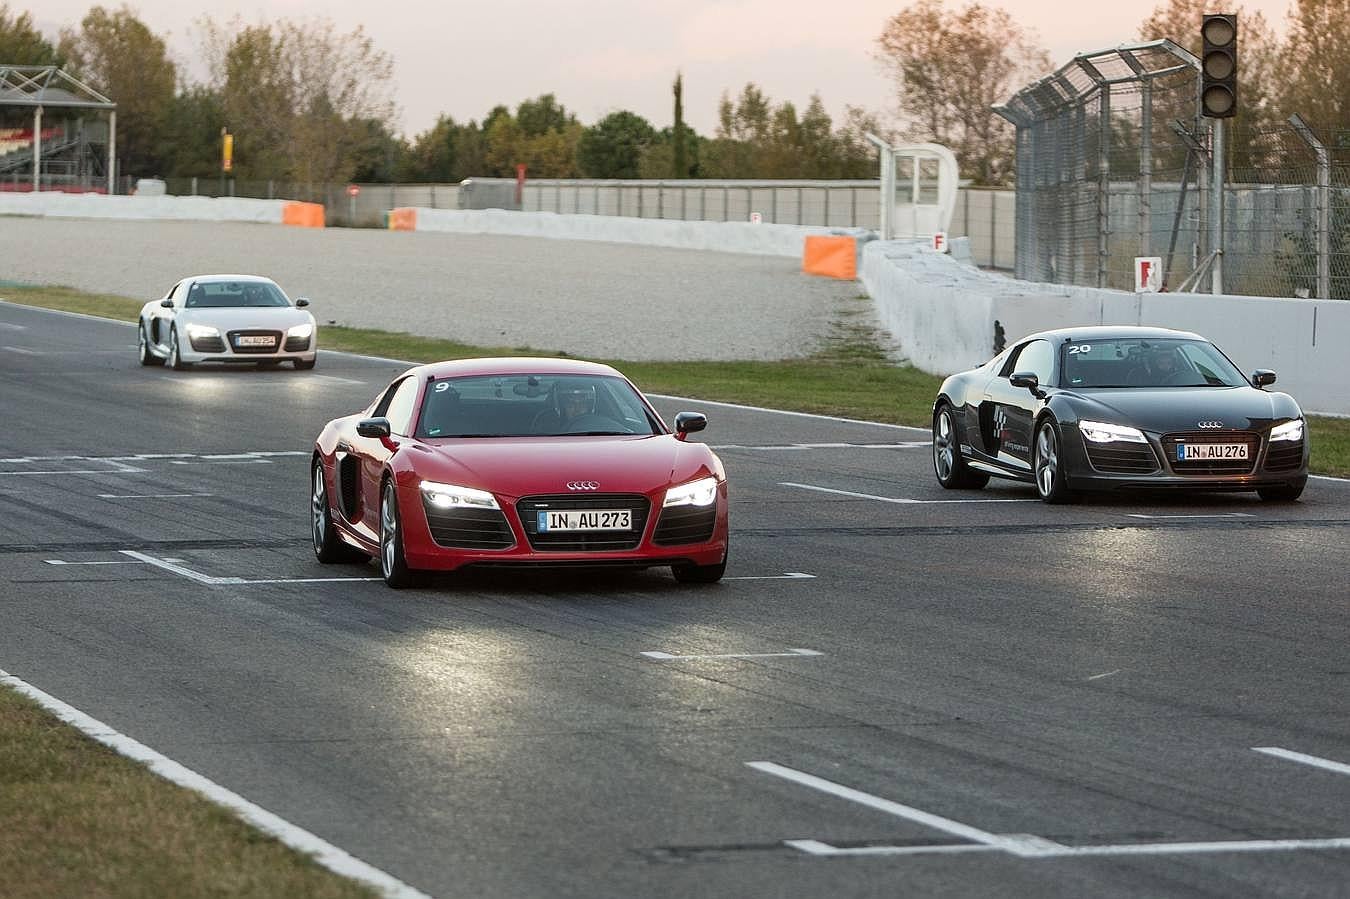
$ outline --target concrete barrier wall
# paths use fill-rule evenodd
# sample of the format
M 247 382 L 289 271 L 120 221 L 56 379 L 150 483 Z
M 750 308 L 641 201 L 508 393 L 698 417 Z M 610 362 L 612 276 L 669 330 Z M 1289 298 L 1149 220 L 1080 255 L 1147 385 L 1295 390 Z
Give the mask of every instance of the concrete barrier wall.
M 47 217 L 128 220 L 166 220 L 250 222 L 280 224 L 287 201 L 246 198 L 221 198 L 158 196 L 110 196 L 95 194 L 69 194 L 47 191 L 35 193 L 0 193 L 0 215 L 18 215 Z
M 871 235 L 866 230 L 748 223 L 664 220 L 611 216 L 580 215 L 496 210 L 454 210 L 415 208 L 416 230 L 459 233 L 492 234 L 625 243 L 750 254 L 801 258 L 805 237 L 809 235 Z
M 1273 368 L 1279 375 L 1278 388 L 1292 394 L 1309 411 L 1350 416 L 1350 383 L 1344 376 L 1350 342 L 1350 301 L 1289 299 L 1191 294 L 1144 294 L 1020 281 L 984 272 L 913 242 L 868 243 L 863 250 L 862 282 L 875 302 L 881 323 L 889 329 L 913 364 L 930 373 L 945 374 L 971 367 L 993 355 L 994 322 L 1000 322 L 1009 343 L 1029 333 L 1059 327 L 1105 324 L 1161 326 L 1197 332 L 1216 342 L 1245 373 L 1257 368 Z

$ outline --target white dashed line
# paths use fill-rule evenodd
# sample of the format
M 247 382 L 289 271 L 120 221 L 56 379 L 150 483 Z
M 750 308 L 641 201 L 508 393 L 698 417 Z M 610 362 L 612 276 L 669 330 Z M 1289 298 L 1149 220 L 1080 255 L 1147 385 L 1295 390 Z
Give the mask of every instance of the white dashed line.
M 919 504 L 976 504 L 1038 502 L 1040 500 L 1029 498 L 964 499 L 952 500 L 924 500 L 889 497 L 791 482 L 779 482 L 779 485 L 789 487 L 888 503 L 908 505 Z
M 781 652 L 750 653 L 706 654 L 675 654 L 658 651 L 642 651 L 640 655 L 658 661 L 717 660 L 736 659 L 806 657 L 823 656 L 822 652 L 806 649 L 789 649 Z
M 1277 747 L 1253 747 L 1254 751 L 1302 764 L 1345 775 L 1350 775 L 1350 764 L 1338 762 Z

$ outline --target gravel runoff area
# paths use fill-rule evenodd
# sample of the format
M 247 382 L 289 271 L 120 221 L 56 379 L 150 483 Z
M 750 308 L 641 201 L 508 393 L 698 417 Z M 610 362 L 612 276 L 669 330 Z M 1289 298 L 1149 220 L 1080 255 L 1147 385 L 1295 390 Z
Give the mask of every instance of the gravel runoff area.
M 863 292 L 857 283 L 802 275 L 799 260 L 784 258 L 631 245 L 500 236 L 343 229 L 316 230 L 257 224 L 106 221 L 0 217 L 0 280 L 62 286 L 145 299 L 160 298 L 182 276 L 213 272 L 256 273 L 275 278 L 292 297 L 309 296 L 319 322 L 402 331 L 484 345 L 531 347 L 596 358 L 682 360 L 778 359 L 808 355 L 818 348 L 841 304 Z

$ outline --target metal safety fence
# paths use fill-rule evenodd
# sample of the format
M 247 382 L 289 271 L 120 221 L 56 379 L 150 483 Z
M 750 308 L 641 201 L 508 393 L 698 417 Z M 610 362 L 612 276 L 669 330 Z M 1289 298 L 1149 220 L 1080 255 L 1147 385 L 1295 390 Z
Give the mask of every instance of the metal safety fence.
M 1017 127 L 1016 276 L 1030 280 L 1133 290 L 1135 257 L 1161 257 L 1164 289 L 1212 288 L 1205 276 L 1215 250 L 1222 245 L 1220 292 L 1269 296 L 1350 297 L 1350 168 L 1334 149 L 1349 146 L 1342 138 L 1317 134 L 1297 117 L 1256 127 L 1227 128 L 1223 192 L 1212 191 L 1214 128 L 1197 114 L 1198 62 L 1192 54 L 1170 41 L 1160 40 L 1086 53 L 1022 90 L 997 110 Z

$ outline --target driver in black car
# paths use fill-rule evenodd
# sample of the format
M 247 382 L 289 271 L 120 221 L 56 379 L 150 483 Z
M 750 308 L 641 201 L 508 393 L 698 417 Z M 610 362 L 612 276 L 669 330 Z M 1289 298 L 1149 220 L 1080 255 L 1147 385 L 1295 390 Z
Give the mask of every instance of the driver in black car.
M 1186 383 L 1190 380 L 1188 376 L 1181 368 L 1174 349 L 1157 349 L 1150 353 L 1146 361 L 1152 383 L 1159 385 L 1172 385 Z

